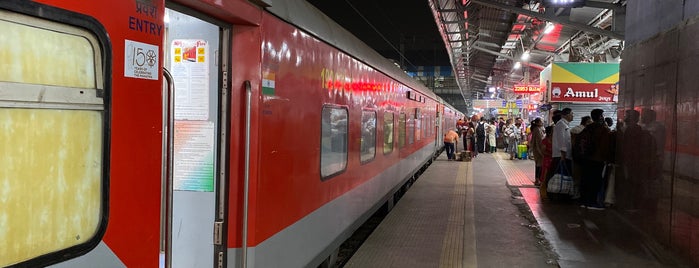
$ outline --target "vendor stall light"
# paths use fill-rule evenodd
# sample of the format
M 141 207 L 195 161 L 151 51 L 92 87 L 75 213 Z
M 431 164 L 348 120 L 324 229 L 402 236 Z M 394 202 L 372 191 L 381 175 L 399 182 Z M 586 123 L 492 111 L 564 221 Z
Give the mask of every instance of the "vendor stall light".
M 521 63 L 520 62 L 516 62 L 513 68 L 515 69 L 519 69 L 521 67 Z
M 553 23 L 549 22 L 548 23 L 547 21 L 546 26 L 544 30 L 544 34 L 548 34 L 552 32 L 555 28 L 555 25 Z
M 524 52 L 521 56 L 521 60 L 525 61 L 529 59 L 530 55 L 529 51 L 524 51 Z

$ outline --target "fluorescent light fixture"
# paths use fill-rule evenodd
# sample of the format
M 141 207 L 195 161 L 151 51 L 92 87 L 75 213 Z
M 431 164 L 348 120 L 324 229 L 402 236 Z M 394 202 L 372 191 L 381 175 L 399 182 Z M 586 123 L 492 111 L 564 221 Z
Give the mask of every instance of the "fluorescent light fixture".
M 548 34 L 552 32 L 555 28 L 555 25 L 553 23 L 549 22 L 548 23 L 547 21 L 546 26 L 544 30 L 544 34 Z
M 516 69 L 522 68 L 521 67 L 521 62 L 517 61 L 519 62 L 516 62 L 513 68 Z
M 524 51 L 524 52 L 521 56 L 521 60 L 525 61 L 529 59 L 530 55 L 529 51 Z

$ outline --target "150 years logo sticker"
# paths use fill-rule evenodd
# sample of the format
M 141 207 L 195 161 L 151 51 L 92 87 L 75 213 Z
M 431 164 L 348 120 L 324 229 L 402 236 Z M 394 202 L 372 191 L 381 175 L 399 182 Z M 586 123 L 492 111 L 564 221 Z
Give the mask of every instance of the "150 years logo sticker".
M 142 79 L 157 80 L 158 78 L 158 68 L 159 62 L 158 53 L 159 49 L 158 46 L 148 44 L 129 40 L 125 40 L 125 55 L 124 76 L 129 77 Z

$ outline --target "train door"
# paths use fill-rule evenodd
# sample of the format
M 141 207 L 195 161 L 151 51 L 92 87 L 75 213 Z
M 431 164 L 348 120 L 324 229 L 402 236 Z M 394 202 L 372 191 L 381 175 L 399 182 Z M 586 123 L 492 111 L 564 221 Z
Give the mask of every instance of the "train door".
M 219 267 L 224 263 L 226 249 L 224 223 L 226 175 L 224 161 L 226 155 L 225 142 L 227 119 L 225 109 L 227 105 L 226 89 L 227 59 L 225 48 L 229 43 L 227 39 L 228 28 L 198 18 L 177 7 L 166 8 L 165 17 L 166 34 L 163 45 L 165 73 L 171 75 L 170 90 L 170 109 L 167 121 L 169 131 L 166 147 L 168 152 L 169 166 L 165 192 L 164 230 L 163 263 L 165 267 Z

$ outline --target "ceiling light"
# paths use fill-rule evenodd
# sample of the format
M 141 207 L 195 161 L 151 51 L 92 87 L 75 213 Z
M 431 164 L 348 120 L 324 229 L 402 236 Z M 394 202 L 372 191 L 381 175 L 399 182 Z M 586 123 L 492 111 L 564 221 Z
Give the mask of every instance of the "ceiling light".
M 517 62 L 516 62 L 513 68 L 515 69 L 519 69 L 521 67 L 521 63 L 519 61 Z
M 555 25 L 553 23 L 549 22 L 548 23 L 547 21 L 546 26 L 544 30 L 544 34 L 548 34 L 552 32 L 555 28 Z
M 524 51 L 524 52 L 521 56 L 521 60 L 525 61 L 529 59 L 530 55 L 529 51 Z

